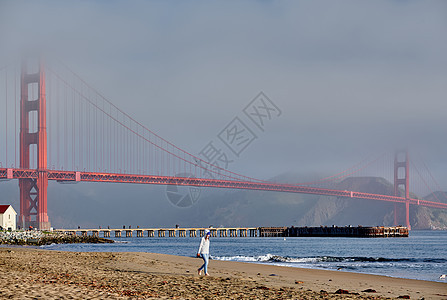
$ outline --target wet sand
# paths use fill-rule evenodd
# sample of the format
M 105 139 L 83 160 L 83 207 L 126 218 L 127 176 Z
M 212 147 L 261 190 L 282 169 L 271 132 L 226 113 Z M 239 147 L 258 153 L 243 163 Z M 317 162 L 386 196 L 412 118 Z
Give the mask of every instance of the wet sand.
M 390 299 L 408 296 L 412 299 L 447 299 L 447 283 L 412 280 L 337 271 L 314 270 L 236 262 L 210 261 L 209 270 L 211 277 L 198 276 L 197 269 L 202 263 L 202 259 L 150 253 L 112 253 L 106 252 L 94 253 L 62 252 L 16 247 L 14 248 L 0 248 L 0 299 L 15 299 Z M 352 294 L 335 294 L 340 288 Z M 365 292 L 372 289 L 376 292 Z

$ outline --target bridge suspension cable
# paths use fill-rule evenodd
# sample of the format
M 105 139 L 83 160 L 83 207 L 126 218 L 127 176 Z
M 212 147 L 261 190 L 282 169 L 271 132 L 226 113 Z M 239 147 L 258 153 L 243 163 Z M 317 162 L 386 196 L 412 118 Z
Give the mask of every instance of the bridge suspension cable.
M 422 170 L 419 168 L 414 160 L 411 160 L 411 165 L 416 172 L 418 180 L 413 177 L 413 181 L 422 182 L 427 191 L 424 192 L 420 187 L 415 192 L 423 197 L 429 194 L 438 202 L 442 203 L 443 202 L 447 202 L 447 196 L 438 183 L 428 167 L 420 155 L 418 160 L 422 166 Z M 442 195 L 444 201 L 439 199 L 438 195 Z M 434 188 L 429 184 L 430 183 L 434 184 Z M 425 177 L 423 174 L 424 170 L 426 175 Z M 433 189 L 436 188 L 436 190 Z
M 195 177 L 202 177 L 209 176 L 215 178 L 222 178 L 247 181 L 262 182 L 261 180 L 235 173 L 216 165 L 211 164 L 196 156 L 178 147 L 147 128 L 116 106 L 93 88 L 67 67 L 63 65 L 72 80 L 66 80 L 64 76 L 52 68 L 48 70 L 55 79 L 48 82 L 59 81 L 63 86 L 63 96 L 64 102 L 58 106 L 55 110 L 63 110 L 64 116 L 63 126 L 64 130 L 64 148 L 63 155 L 70 155 L 72 159 L 71 165 L 65 160 L 64 164 L 73 169 L 88 169 L 97 171 L 112 170 L 121 173 L 127 173 L 164 175 L 189 174 Z M 74 147 L 87 149 L 94 158 L 87 157 L 87 164 L 80 168 L 78 165 L 84 164 L 85 152 L 79 150 L 77 154 Z M 72 140 L 67 140 L 67 136 L 72 133 Z M 75 137 L 76 133 L 86 136 L 84 137 Z M 77 116 L 76 109 L 82 111 Z M 101 157 L 97 157 L 97 153 L 102 153 Z M 59 157 L 61 151 L 56 149 Z M 56 166 L 61 165 L 57 159 Z M 71 143 L 71 149 L 66 145 Z M 91 168 L 92 161 L 95 166 Z M 61 122 L 57 118 L 56 123 Z M 67 132 L 69 125 L 71 130 Z M 143 171 L 140 167 L 146 167 Z M 72 123 L 67 125 L 67 121 Z M 66 112 L 70 111 L 71 115 Z

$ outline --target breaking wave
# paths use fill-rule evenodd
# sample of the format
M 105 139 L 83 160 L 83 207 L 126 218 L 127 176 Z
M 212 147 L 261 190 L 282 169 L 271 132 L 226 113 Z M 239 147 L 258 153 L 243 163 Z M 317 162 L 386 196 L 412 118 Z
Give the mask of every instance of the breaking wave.
M 216 260 L 248 262 L 273 263 L 300 263 L 305 264 L 328 263 L 359 263 L 372 262 L 370 263 L 379 262 L 392 262 L 399 263 L 397 262 L 410 263 L 446 263 L 447 259 L 443 259 L 423 258 L 419 259 L 409 258 L 394 258 L 372 257 L 337 257 L 329 256 L 307 257 L 298 258 L 268 254 L 257 256 L 212 256 L 212 259 Z

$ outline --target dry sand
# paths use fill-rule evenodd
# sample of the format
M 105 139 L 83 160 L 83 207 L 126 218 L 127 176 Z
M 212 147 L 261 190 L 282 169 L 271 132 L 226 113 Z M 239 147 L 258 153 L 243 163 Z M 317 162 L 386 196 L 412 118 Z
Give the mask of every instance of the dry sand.
M 337 271 L 314 270 L 234 262 L 210 261 L 209 273 L 213 276 L 199 277 L 196 270 L 202 263 L 201 259 L 149 253 L 93 253 L 61 252 L 15 247 L 13 248 L 0 248 L 0 299 L 386 299 L 408 296 L 412 299 L 447 299 L 447 283 L 401 279 Z M 346 290 L 353 294 L 334 294 L 339 289 Z M 362 292 L 369 289 L 377 292 Z

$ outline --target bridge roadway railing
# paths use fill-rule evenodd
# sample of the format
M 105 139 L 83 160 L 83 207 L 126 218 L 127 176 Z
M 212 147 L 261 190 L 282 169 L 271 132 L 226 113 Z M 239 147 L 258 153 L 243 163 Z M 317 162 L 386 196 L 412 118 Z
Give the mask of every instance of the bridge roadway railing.
M 113 229 L 109 228 L 91 229 L 58 229 L 53 231 L 76 235 L 78 234 L 83 235 L 88 235 L 89 233 L 93 236 L 99 236 L 101 232 L 105 238 L 110 237 L 145 237 L 143 236 L 152 237 L 201 237 L 205 235 L 205 230 L 210 230 L 212 237 L 255 237 L 259 236 L 259 228 L 255 227 L 236 227 L 232 228 L 125 228 Z
M 117 174 L 111 173 L 84 172 L 72 171 L 41 170 L 25 169 L 0 168 L 0 179 L 38 178 L 39 172 L 45 172 L 48 176 L 48 180 L 55 180 L 59 182 L 79 182 L 83 181 L 90 182 L 105 182 L 170 185 L 207 187 L 258 190 L 294 193 L 312 194 L 362 199 L 385 201 L 405 204 L 418 205 L 436 208 L 447 209 L 447 203 L 434 202 L 421 199 L 417 199 L 385 195 L 366 193 L 344 190 L 336 190 L 296 185 L 272 183 L 268 182 L 256 182 L 194 178 L 148 175 Z

